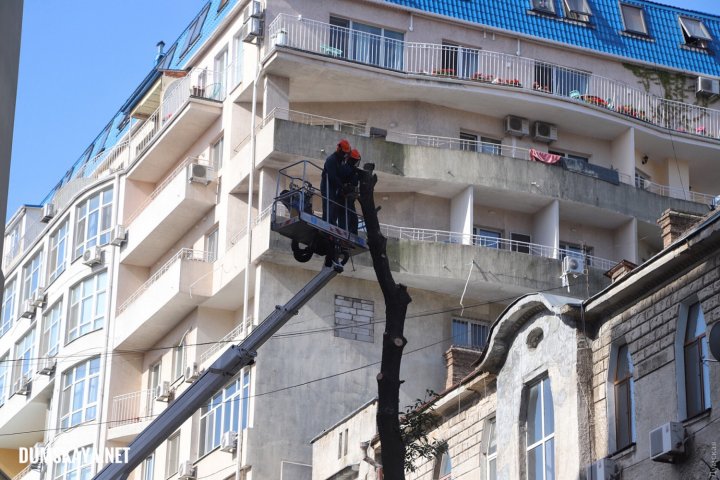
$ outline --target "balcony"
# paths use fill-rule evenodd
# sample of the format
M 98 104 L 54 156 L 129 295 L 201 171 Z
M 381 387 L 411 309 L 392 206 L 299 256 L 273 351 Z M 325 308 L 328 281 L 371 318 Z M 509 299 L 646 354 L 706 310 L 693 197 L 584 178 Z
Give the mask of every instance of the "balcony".
M 155 392 L 149 389 L 123 394 L 114 397 L 111 405 L 108 426 L 108 440 L 119 441 L 130 441 L 139 433 L 164 409 L 165 403 L 155 400 L 154 396 Z
M 176 243 L 179 237 L 202 218 L 217 202 L 215 170 L 205 162 L 195 158 L 188 158 L 183 162 L 153 191 L 142 205 L 126 220 L 128 231 L 128 241 L 121 254 L 121 262 L 129 265 L 148 266 L 153 264 Z
M 8 396 L 0 409 L 0 448 L 15 448 L 19 445 L 26 445 L 31 446 L 38 442 L 43 440 L 43 433 L 47 425 L 47 407 L 51 397 L 54 384 L 55 376 L 42 375 L 35 373 L 30 377 L 29 388 L 23 393 L 13 393 L 20 385 L 16 382 L 10 383 L 9 377 L 5 386 Z M 24 432 L 15 434 L 15 432 Z
M 560 97 L 588 108 L 624 117 L 635 123 L 649 125 L 693 136 L 720 139 L 720 111 L 662 98 L 612 79 L 561 66 L 512 55 L 464 47 L 450 48 L 446 45 L 400 41 L 287 14 L 279 14 L 268 27 L 268 37 L 272 42 L 266 58 L 277 52 L 296 50 L 336 61 L 350 62 L 384 70 L 395 75 L 431 78 L 455 82 L 471 82 L 498 89 L 523 91 L 543 96 Z M 573 86 L 571 90 L 544 78 L 562 78 L 564 84 Z M 442 60 L 450 55 L 457 59 L 449 69 Z M 537 76 L 538 66 L 555 74 Z
M 160 107 L 143 122 L 134 126 L 131 132 L 130 153 L 132 157 L 128 165 L 128 178 L 144 182 L 157 183 L 174 163 L 194 144 L 202 133 L 220 117 L 222 110 L 222 101 L 225 97 L 225 84 L 219 76 L 215 79 L 214 72 L 203 70 L 192 70 L 184 77 L 175 81 L 165 93 Z
M 114 337 L 114 348 L 141 349 L 148 348 L 157 343 L 165 334 L 188 314 L 211 295 L 213 255 L 205 252 L 188 249 L 181 249 L 174 255 L 121 305 L 117 308 Z

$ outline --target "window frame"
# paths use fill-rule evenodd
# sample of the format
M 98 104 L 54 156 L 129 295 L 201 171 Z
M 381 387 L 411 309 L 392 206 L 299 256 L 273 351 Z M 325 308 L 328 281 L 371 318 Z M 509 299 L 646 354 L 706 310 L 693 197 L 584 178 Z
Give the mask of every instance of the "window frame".
M 88 276 L 84 278 L 71 287 L 69 297 L 65 341 L 65 345 L 85 335 L 101 329 L 105 327 L 107 317 L 108 287 L 108 273 L 106 269 L 93 275 Z M 86 301 L 91 301 L 90 314 L 90 319 L 84 319 L 87 309 L 83 308 Z M 85 286 L 90 284 L 92 282 L 92 293 L 85 291 Z M 76 292 L 80 291 L 80 297 L 76 299 Z M 83 327 L 90 326 L 90 329 L 83 331 Z M 101 277 L 103 279 L 102 286 L 99 286 Z M 103 298 L 102 304 L 100 304 L 99 297 Z
M 203 27 L 209 11 L 211 2 L 207 2 L 185 31 L 188 33 L 185 39 L 185 44 L 179 58 L 183 58 L 187 54 L 202 35 Z
M 460 150 L 463 151 L 478 152 L 478 147 L 479 135 L 468 131 L 461 130 L 459 133 L 460 146 Z
M 243 82 L 244 64 L 244 43 L 240 34 L 239 33 L 233 36 L 233 60 L 234 64 L 233 73 L 233 87 L 238 85 Z
M 3 297 L 2 310 L 0 320 L 0 337 L 4 336 L 12 327 L 15 321 L 17 298 L 17 276 L 16 276 L 5 282 L 5 287 L 3 293 Z
M 555 442 L 554 401 L 552 395 L 552 389 L 549 375 L 546 373 L 525 385 L 524 392 L 524 446 L 523 450 L 524 454 L 525 476 L 526 480 L 554 480 L 556 477 L 556 466 Z M 530 401 L 532 389 L 539 386 L 538 397 L 540 401 L 540 407 L 538 412 L 541 416 L 540 423 L 541 430 L 539 439 L 531 443 L 529 438 L 530 410 L 531 406 Z M 539 477 L 530 475 L 530 455 L 531 451 L 539 447 L 542 454 L 542 463 L 543 467 Z M 546 415 L 547 411 L 545 403 L 546 392 L 546 388 L 549 389 L 549 397 L 551 401 L 552 423 L 552 431 L 547 434 L 547 422 Z M 546 475 L 548 462 L 546 449 L 548 444 L 552 442 L 552 459 L 553 465 L 551 478 L 547 478 Z
M 63 312 L 63 298 L 61 297 L 50 307 L 45 309 L 43 313 L 41 330 L 40 351 L 39 357 L 46 357 L 50 358 L 54 357 L 58 354 L 61 343 Z M 54 345 L 50 345 L 53 340 L 55 336 Z
M 451 317 L 451 325 L 452 345 L 460 347 L 475 349 L 481 350 L 485 348 L 488 342 L 489 338 L 490 323 L 485 321 L 460 317 Z M 460 328 L 460 324 L 465 323 L 467 331 L 462 338 L 466 338 L 468 342 L 461 343 L 457 340 L 455 335 L 456 325 Z M 484 338 L 476 345 L 475 339 L 475 335 L 473 335 L 473 327 L 478 327 L 478 329 L 481 334 L 485 332 Z
M 165 477 L 169 478 L 177 473 L 179 465 L 180 436 L 181 432 L 178 430 L 168 437 L 166 444 L 166 462 Z
M 72 461 L 70 463 L 63 461 L 54 463 L 52 480 L 66 480 L 70 478 L 74 480 L 87 478 L 92 476 L 93 468 L 94 448 L 91 444 L 73 450 L 71 455 Z M 73 467 L 68 470 L 68 466 Z M 68 475 L 74 473 L 73 475 Z
M 391 29 L 383 26 L 370 24 L 335 15 L 329 15 L 330 30 L 329 45 L 333 50 L 332 55 L 341 58 L 349 59 L 360 63 L 393 70 L 403 70 L 404 61 L 404 46 L 405 32 Z M 359 48 L 366 44 L 368 49 Z
M 155 452 L 153 452 L 143 460 L 142 473 L 142 480 L 153 480 L 154 476 L 155 458 Z
M 43 263 L 43 250 L 41 248 L 23 265 L 22 272 L 23 283 L 21 300 L 24 301 L 31 298 L 45 286 L 41 283 Z
M 95 246 L 100 246 L 109 243 L 112 228 L 113 210 L 113 206 L 115 194 L 113 187 L 110 187 L 97 191 L 87 197 L 76 206 L 75 231 L 74 230 L 75 240 L 73 246 L 73 260 L 81 257 L 86 250 Z M 90 236 L 90 220 L 95 213 L 97 216 L 95 227 L 96 232 Z M 91 205 L 97 197 L 97 206 L 89 210 Z
M 0 356 L 0 406 L 4 405 L 5 401 L 9 396 L 8 394 L 11 390 L 12 383 L 11 376 L 11 370 L 9 366 L 10 353 L 8 350 L 4 355 Z
M 210 146 L 210 160 L 211 164 L 216 171 L 219 171 L 223 165 L 224 135 L 225 134 L 221 135 L 212 142 Z
M 97 418 L 100 401 L 98 397 L 100 382 L 101 361 L 99 356 L 77 364 L 64 371 L 61 378 L 60 391 L 59 425 L 62 432 Z M 82 399 L 79 407 L 73 404 L 78 400 L 78 393 Z M 83 371 L 82 376 L 78 377 L 81 367 Z M 79 414 L 79 419 L 75 421 L 75 416 Z M 95 384 L 93 399 L 93 380 Z
M 496 416 L 493 415 L 485 421 L 484 433 L 483 433 L 485 449 L 484 450 L 485 460 L 484 464 L 485 468 L 485 473 L 484 478 L 487 480 L 497 480 L 497 432 L 496 434 L 497 425 Z M 491 464 L 495 467 L 491 470 Z M 490 474 L 494 471 L 494 475 Z
M 187 332 L 186 332 L 175 347 L 173 347 L 172 366 L 172 374 L 173 384 L 185 376 L 185 369 L 187 362 L 187 351 L 186 340 Z
M 500 156 L 502 152 L 502 140 L 490 137 L 480 136 L 480 153 L 488 154 L 491 155 Z
M 607 395 L 608 403 L 609 451 L 613 453 L 623 450 L 635 444 L 637 438 L 635 409 L 635 396 L 634 373 L 635 369 L 628 343 L 614 343 L 611 347 L 611 351 L 608 369 L 608 382 Z M 626 392 L 626 398 L 628 409 L 628 417 L 623 419 L 619 411 L 621 406 L 618 398 L 624 385 L 627 385 Z M 627 376 L 618 378 L 622 352 L 627 352 L 628 368 Z M 621 421 L 625 421 L 628 434 L 627 442 L 621 442 L 619 437 L 621 430 Z
M 587 1 L 588 0 L 562 0 L 565 17 L 572 20 L 585 23 L 589 23 L 591 18 L 593 14 Z M 573 1 L 577 1 L 582 3 L 582 9 L 575 8 L 569 3 Z
M 645 36 L 650 37 L 648 26 L 645 17 L 644 9 L 640 6 L 627 4 L 620 2 L 620 10 L 621 16 L 623 23 L 623 31 L 627 33 Z M 643 30 L 638 31 L 629 27 L 628 26 L 627 16 L 625 10 L 626 8 L 633 9 L 639 13 L 640 23 L 642 24 Z
M 52 282 L 65 271 L 67 264 L 68 243 L 69 231 L 69 218 L 65 218 L 50 236 L 48 259 L 48 284 Z M 61 233 L 62 237 L 58 237 Z
M 219 245 L 219 226 L 215 225 L 205 236 L 204 241 L 204 249 L 207 256 L 209 262 L 214 262 L 218 259 Z
M 696 295 L 680 304 L 675 343 L 676 365 L 679 417 L 683 420 L 691 419 L 704 413 L 712 408 L 711 396 L 710 375 L 708 362 L 703 360 L 703 349 L 705 354 L 705 358 L 709 358 L 709 350 L 707 330 L 707 324 L 705 320 L 702 305 Z M 698 351 L 698 373 L 700 377 L 695 393 L 699 394 L 700 408 L 696 411 L 688 409 L 688 367 L 685 356 L 687 350 L 693 343 L 697 343 Z M 693 307 L 697 305 L 699 315 L 697 321 L 701 321 L 705 327 L 703 331 L 688 343 L 687 339 L 689 322 Z
M 556 16 L 557 14 L 556 8 L 554 0 L 531 0 L 531 11 L 543 14 Z
M 503 232 L 499 230 L 478 225 L 473 225 L 473 245 L 489 248 L 498 249 L 498 250 L 503 249 L 503 246 L 501 240 L 503 240 Z
M 219 448 L 223 434 L 229 431 L 233 431 L 241 435 L 243 430 L 248 427 L 246 420 L 246 402 L 249 398 L 249 393 L 246 397 L 245 383 L 249 381 L 250 370 L 245 368 L 212 397 L 206 406 L 202 407 L 200 416 L 199 445 L 199 456 L 202 457 Z
M 14 343 L 13 348 L 14 354 L 13 358 L 14 362 L 13 369 L 13 386 L 19 382 L 28 382 L 32 379 L 34 367 L 36 363 L 35 358 L 35 345 L 36 325 L 34 322 L 31 327 Z
M 433 479 L 438 480 L 451 480 L 452 476 L 452 457 L 450 453 L 448 448 L 447 450 L 437 457 L 436 457 L 434 470 Z
M 678 20 L 684 40 L 685 45 L 691 47 L 706 49 L 708 48 L 708 44 L 713 41 L 713 39 L 702 20 L 685 16 L 679 15 Z M 701 35 L 696 35 L 697 30 L 689 28 L 692 26 L 699 27 Z

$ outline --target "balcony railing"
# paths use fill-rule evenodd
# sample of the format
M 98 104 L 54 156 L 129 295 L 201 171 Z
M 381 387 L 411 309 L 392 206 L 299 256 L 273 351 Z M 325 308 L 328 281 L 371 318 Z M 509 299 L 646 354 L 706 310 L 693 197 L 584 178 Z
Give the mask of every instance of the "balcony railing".
M 566 256 L 584 257 L 588 267 L 604 270 L 608 270 L 617 264 L 617 262 L 590 255 L 582 255 L 578 252 L 537 244 L 485 236 L 438 230 L 401 227 L 385 224 L 380 224 L 381 233 L 389 238 L 435 243 L 442 243 L 463 244 L 508 251 L 555 259 L 560 259 Z
M 477 49 L 438 44 L 406 42 L 286 14 L 279 14 L 268 27 L 268 35 L 272 42 L 270 51 L 278 47 L 291 48 L 398 72 L 480 82 L 487 84 L 564 97 L 586 104 L 604 108 L 653 125 L 675 131 L 705 137 L 720 138 L 720 111 L 659 97 L 617 81 L 584 71 L 513 55 Z
M 157 281 L 178 261 L 186 260 L 199 261 L 211 263 L 215 260 L 215 254 L 211 252 L 207 252 L 188 248 L 182 248 L 175 254 L 161 267 L 145 282 L 124 302 L 117 308 L 116 315 L 120 315 Z
M 227 334 L 215 343 L 211 344 L 209 348 L 200 355 L 200 364 L 203 364 L 213 357 L 218 352 L 225 349 L 229 344 L 236 340 L 240 339 L 241 335 L 245 334 L 246 336 L 250 331 L 253 320 L 253 316 L 248 316 L 245 321 L 237 326 Z
M 154 391 L 150 389 L 119 395 L 113 398 L 110 420 L 110 428 L 116 427 L 148 420 L 152 414 L 152 409 L 154 398 Z

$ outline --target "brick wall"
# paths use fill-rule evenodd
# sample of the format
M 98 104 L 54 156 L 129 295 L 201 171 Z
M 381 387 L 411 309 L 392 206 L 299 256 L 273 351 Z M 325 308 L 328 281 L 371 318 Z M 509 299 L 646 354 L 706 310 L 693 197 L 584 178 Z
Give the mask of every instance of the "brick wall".
M 335 332 L 336 337 L 368 342 L 374 342 L 374 301 L 366 300 L 339 295 L 335 295 L 335 323 L 336 327 Z
M 445 388 L 448 388 L 457 383 L 472 371 L 471 365 L 480 357 L 480 351 L 456 346 L 452 346 L 449 350 L 445 352 L 444 357 L 446 362 L 447 374 Z

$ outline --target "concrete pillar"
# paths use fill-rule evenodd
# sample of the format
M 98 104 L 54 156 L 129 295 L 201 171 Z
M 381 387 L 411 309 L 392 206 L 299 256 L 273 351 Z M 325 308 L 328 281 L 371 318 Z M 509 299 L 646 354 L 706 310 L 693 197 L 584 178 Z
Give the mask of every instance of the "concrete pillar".
M 634 140 L 635 130 L 631 127 L 612 141 L 611 146 L 611 165 L 619 171 L 622 182 L 634 185 L 635 167 L 635 142 Z
M 258 208 L 259 212 L 262 212 L 271 205 L 275 195 L 277 184 L 277 179 L 278 175 L 277 171 L 267 168 L 262 168 L 259 173 L 258 190 Z
M 274 75 L 266 75 L 263 80 L 263 86 L 264 90 L 263 99 L 263 119 L 274 111 L 277 118 L 288 119 L 287 109 L 289 111 L 289 95 L 290 81 L 288 77 L 282 77 Z
M 638 246 L 637 223 L 637 219 L 633 218 L 615 230 L 613 238 L 615 258 L 622 260 L 627 260 L 636 264 L 638 263 Z
M 469 186 L 464 190 L 451 199 L 450 231 L 454 232 L 463 233 L 459 243 L 470 245 L 472 244 L 473 220 L 473 206 L 474 200 L 473 187 Z
M 533 218 L 533 228 L 532 237 L 534 243 L 552 248 L 552 253 L 546 255 L 552 258 L 558 258 L 559 238 L 560 219 L 559 216 L 559 204 L 558 200 L 553 200 L 546 206 L 536 212 Z
M 688 162 L 674 158 L 666 158 L 668 185 L 670 188 L 670 196 L 682 199 L 691 199 L 688 193 L 690 188 L 689 177 L 689 169 Z

